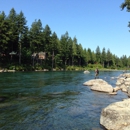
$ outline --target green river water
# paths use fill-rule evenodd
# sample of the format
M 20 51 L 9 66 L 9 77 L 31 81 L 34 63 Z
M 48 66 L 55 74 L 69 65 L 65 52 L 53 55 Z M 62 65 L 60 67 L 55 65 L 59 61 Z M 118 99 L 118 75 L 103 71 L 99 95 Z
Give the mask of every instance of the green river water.
M 66 72 L 62 71 L 60 72 L 24 72 L 4 73 L 0 73 L 0 130 L 94 130 L 98 129 L 102 130 L 104 129 L 100 124 L 100 120 L 101 110 L 105 107 L 114 102 L 119 101 L 127 97 L 126 93 L 119 91 L 117 95 L 107 95 L 109 94 L 93 91 L 92 92 L 88 86 L 83 86 L 83 83 L 89 80 L 94 78 L 94 72 L 91 71 L 89 74 L 85 74 L 81 71 L 75 72 L 77 71 L 68 71 Z M 123 72 L 119 71 L 104 72 L 102 71 L 99 76 L 102 79 L 106 81 L 114 87 L 115 87 L 116 79 L 111 79 L 111 77 L 117 77 Z

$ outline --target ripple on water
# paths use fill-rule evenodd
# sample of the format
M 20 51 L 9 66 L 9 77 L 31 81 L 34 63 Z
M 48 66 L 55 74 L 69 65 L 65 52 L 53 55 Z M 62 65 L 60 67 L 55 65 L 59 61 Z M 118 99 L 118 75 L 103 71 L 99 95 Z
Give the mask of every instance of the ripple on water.
M 0 95 L 8 97 L 4 101 L 0 102 L 0 129 L 9 130 L 7 129 L 21 130 L 25 129 L 32 130 L 44 130 L 42 129 L 49 130 L 80 130 L 103 130 L 102 126 L 99 125 L 101 110 L 111 103 L 123 100 L 121 99 L 128 98 L 126 94 L 120 91 L 119 90 L 117 95 L 110 95 L 103 93 L 93 91 L 92 92 L 88 86 L 81 85 L 86 81 L 94 78 L 94 72 L 90 72 L 90 74 L 85 74 L 82 72 L 41 72 L 43 73 L 37 72 L 19 72 L 17 73 L 6 73 L 0 74 Z M 100 78 L 104 79 L 114 87 L 116 80 L 111 79 L 111 77 L 117 77 L 121 72 L 100 72 Z

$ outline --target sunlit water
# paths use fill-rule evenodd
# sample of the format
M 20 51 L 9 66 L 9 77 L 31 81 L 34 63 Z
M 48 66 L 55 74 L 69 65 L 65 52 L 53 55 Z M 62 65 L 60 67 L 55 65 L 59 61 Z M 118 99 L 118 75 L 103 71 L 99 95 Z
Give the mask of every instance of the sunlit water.
M 89 74 L 85 74 L 81 71 L 82 72 L 26 72 L 4 73 L 0 73 L 0 129 L 3 130 L 89 130 L 98 129 L 103 130 L 104 128 L 100 124 L 100 120 L 101 110 L 105 107 L 114 102 L 120 101 L 125 98 L 127 98 L 127 94 L 119 91 L 117 95 L 108 95 L 107 93 L 103 93 L 89 90 L 91 88 L 87 86 L 83 86 L 83 83 L 89 80 L 94 78 L 94 72 L 91 71 Z M 106 81 L 114 87 L 115 87 L 116 79 L 111 79 L 111 77 L 117 77 L 123 72 L 119 71 L 115 71 L 113 72 L 100 72 L 100 78 Z

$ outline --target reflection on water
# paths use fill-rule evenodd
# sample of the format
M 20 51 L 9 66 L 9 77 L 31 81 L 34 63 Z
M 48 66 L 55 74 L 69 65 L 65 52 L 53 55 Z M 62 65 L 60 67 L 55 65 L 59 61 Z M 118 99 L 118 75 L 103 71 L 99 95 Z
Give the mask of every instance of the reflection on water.
M 89 87 L 82 85 L 86 81 L 94 78 L 94 72 L 87 74 L 82 73 L 84 72 L 17 72 L 15 73 L 0 73 L 0 129 L 7 130 L 13 129 L 14 130 L 26 130 L 24 129 L 33 130 L 81 130 L 104 129 L 99 125 L 100 118 L 100 114 L 102 109 L 111 103 L 123 100 L 121 99 L 128 98 L 126 94 L 120 91 L 119 91 L 117 95 L 107 95 L 109 94 L 93 91 L 91 91 Z M 112 80 L 111 77 L 116 77 L 123 72 L 100 72 L 100 78 L 104 79 L 114 87 L 115 87 L 116 79 Z

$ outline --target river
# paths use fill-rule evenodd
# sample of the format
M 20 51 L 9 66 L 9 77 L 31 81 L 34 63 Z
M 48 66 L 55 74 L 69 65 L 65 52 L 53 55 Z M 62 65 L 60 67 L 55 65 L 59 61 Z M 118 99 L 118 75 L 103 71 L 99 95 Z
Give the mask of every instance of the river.
M 119 91 L 117 95 L 109 95 L 106 93 L 91 91 L 89 86 L 83 86 L 83 83 L 89 80 L 94 78 L 94 72 L 91 70 L 89 74 L 85 74 L 81 71 L 62 71 L 60 72 L 26 72 L 0 73 L 0 130 L 91 130 L 98 129 L 102 130 L 104 129 L 100 124 L 100 120 L 101 110 L 105 107 L 114 102 L 120 101 L 125 98 L 127 98 L 127 94 L 123 92 Z M 106 81 L 114 87 L 115 87 L 116 79 L 112 79 L 111 77 L 116 77 L 120 75 L 123 71 L 108 71 L 110 72 L 101 71 L 98 77 Z

